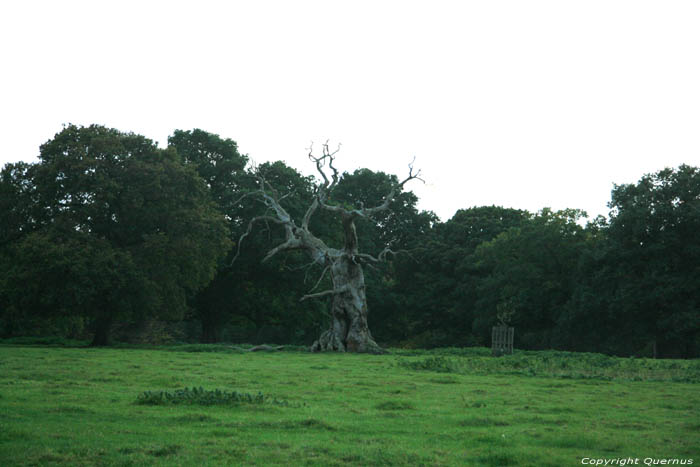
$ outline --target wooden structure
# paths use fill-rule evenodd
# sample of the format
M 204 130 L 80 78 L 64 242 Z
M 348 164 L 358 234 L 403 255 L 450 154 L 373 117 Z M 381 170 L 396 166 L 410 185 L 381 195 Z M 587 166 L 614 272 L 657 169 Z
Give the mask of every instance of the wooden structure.
M 496 326 L 492 328 L 492 353 L 494 356 L 509 355 L 513 353 L 513 346 L 514 328 L 505 326 Z

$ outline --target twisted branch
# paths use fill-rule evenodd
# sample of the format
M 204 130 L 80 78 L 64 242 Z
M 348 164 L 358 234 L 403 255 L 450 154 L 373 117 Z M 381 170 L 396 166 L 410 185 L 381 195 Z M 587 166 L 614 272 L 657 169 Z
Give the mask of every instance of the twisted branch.
M 328 271 L 331 266 L 332 265 L 327 265 L 329 266 L 326 266 L 322 272 L 322 273 L 318 280 L 314 286 L 309 292 L 309 293 L 312 292 L 318 287 L 325 276 L 326 272 Z
M 235 255 L 230 264 L 231 266 L 236 261 L 240 254 L 241 246 L 245 238 L 250 234 L 255 223 L 262 221 L 269 222 L 273 222 L 279 224 L 283 224 L 283 222 L 276 218 L 269 216 L 258 216 L 252 219 L 251 219 L 245 232 L 239 238 L 236 255 Z
M 317 209 L 319 205 L 322 205 L 336 186 L 339 180 L 339 172 L 333 165 L 335 155 L 339 152 L 341 145 L 339 144 L 337 150 L 330 152 L 328 144 L 328 140 L 323 146 L 322 154 L 319 158 L 313 155 L 313 142 L 310 147 L 308 156 L 315 164 L 317 170 L 323 179 L 323 183 L 316 189 L 316 196 L 307 210 L 302 221 L 302 228 L 308 229 L 308 225 L 313 214 Z M 328 178 L 322 167 L 327 163 L 333 173 L 331 175 L 332 183 Z
M 339 288 L 325 291 L 312 294 L 308 294 L 301 297 L 300 301 L 304 301 L 308 299 L 314 298 L 318 298 L 330 295 L 335 295 L 343 293 L 349 290 L 347 286 Z
M 344 215 L 348 215 L 354 217 L 371 217 L 377 213 L 388 209 L 390 203 L 395 197 L 398 191 L 408 182 L 415 179 L 425 182 L 420 176 L 421 172 L 420 170 L 414 173 L 414 167 L 415 157 L 409 165 L 409 175 L 402 181 L 393 185 L 390 191 L 385 197 L 380 205 L 370 208 L 365 208 L 363 203 L 360 203 L 360 209 L 351 210 L 345 209 L 339 206 L 335 206 L 326 204 L 324 199 L 317 197 L 320 205 L 322 207 L 326 210 Z

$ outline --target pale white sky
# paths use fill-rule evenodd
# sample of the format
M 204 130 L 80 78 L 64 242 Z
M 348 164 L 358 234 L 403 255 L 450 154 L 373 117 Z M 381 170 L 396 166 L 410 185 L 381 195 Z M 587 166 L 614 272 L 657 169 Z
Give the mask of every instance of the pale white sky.
M 163 146 L 174 129 L 200 128 L 238 141 L 240 149 L 258 162 L 281 159 L 307 174 L 313 173 L 305 151 L 311 141 L 343 143 L 337 164 L 342 171 L 363 167 L 404 175 L 414 155 L 427 183 L 409 185 L 421 198 L 420 208 L 435 211 L 445 221 L 459 208 L 494 204 L 534 211 L 544 207 L 586 209 L 591 215 L 606 214 L 612 183 L 636 182 L 642 174 L 683 163 L 700 166 L 700 1 L 422 1 L 155 1 L 24 1 L 0 3 L 0 163 L 35 160 L 39 147 L 69 122 L 84 125 L 96 123 L 145 135 Z

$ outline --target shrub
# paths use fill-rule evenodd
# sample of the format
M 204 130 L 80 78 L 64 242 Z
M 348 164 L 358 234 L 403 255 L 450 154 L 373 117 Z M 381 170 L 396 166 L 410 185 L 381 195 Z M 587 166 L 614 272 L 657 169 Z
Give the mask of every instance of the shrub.
M 228 405 L 272 403 L 278 405 L 288 405 L 288 402 L 284 400 L 273 399 L 261 393 L 255 394 L 223 391 L 219 389 L 209 390 L 193 387 L 192 389 L 186 388 L 171 392 L 163 391 L 146 391 L 138 396 L 137 403 L 143 405 L 174 405 L 178 404 L 191 405 Z
M 418 361 L 414 361 L 398 360 L 398 365 L 414 370 L 425 370 L 446 373 L 456 373 L 459 369 L 459 365 L 454 361 L 441 356 L 436 357 L 431 357 Z

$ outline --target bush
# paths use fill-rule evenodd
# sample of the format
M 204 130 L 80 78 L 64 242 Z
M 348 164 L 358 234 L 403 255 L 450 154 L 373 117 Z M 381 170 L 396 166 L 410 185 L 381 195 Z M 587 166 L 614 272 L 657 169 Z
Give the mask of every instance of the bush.
M 418 361 L 414 361 L 398 360 L 398 365 L 414 370 L 425 370 L 446 373 L 454 373 L 459 371 L 459 365 L 454 361 L 441 356 L 436 357 L 430 357 L 426 359 Z
M 260 393 L 253 395 L 248 393 L 244 393 L 223 391 L 219 389 L 209 390 L 193 387 L 192 389 L 186 388 L 172 392 L 162 391 L 146 391 L 139 395 L 137 400 L 137 404 L 146 405 L 175 405 L 179 404 L 190 405 L 226 405 L 255 404 L 272 403 L 278 405 L 288 405 L 287 401 L 272 399 Z

